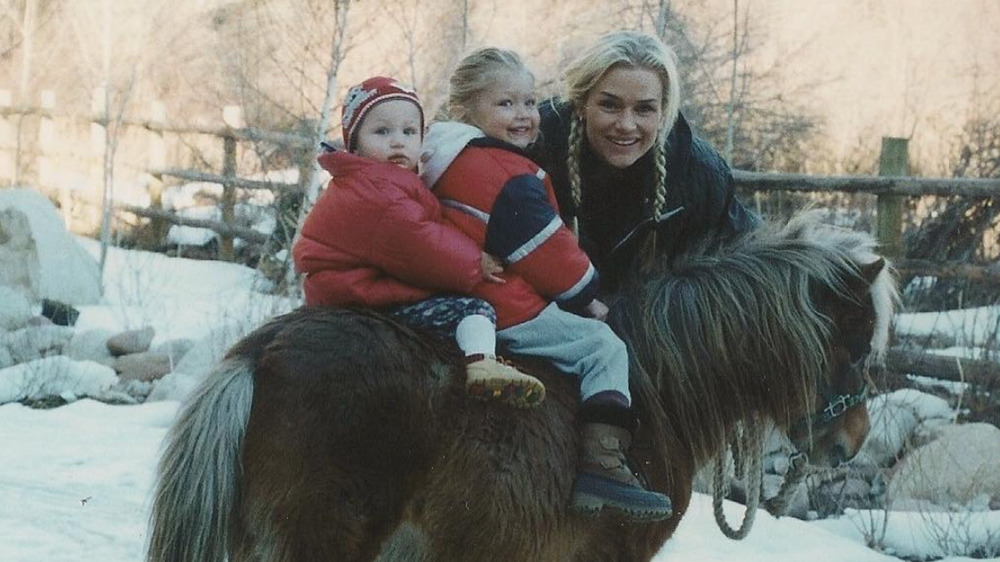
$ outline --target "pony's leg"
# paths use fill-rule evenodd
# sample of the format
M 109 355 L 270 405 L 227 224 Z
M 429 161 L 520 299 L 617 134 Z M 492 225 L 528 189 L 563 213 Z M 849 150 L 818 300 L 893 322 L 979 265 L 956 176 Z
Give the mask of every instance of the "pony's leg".
M 254 408 L 248 424 L 243 453 L 245 483 L 238 516 L 241 532 L 234 546 L 234 560 L 273 562 L 368 562 L 376 558 L 385 539 L 398 527 L 411 497 L 424 482 L 442 441 L 431 394 L 448 391 L 460 396 L 461 386 L 452 382 L 451 371 L 416 351 L 380 320 L 336 316 L 337 323 L 317 340 L 304 339 L 312 332 L 324 329 L 322 323 L 304 325 L 300 330 L 279 335 L 260 362 L 255 378 Z
M 383 464 L 365 453 L 363 444 L 320 421 L 325 416 L 321 407 L 314 418 L 282 407 L 279 417 L 262 413 L 261 427 L 251 420 L 244 452 L 246 475 L 241 513 L 245 532 L 241 559 L 268 562 L 297 562 L 322 561 L 367 562 L 376 558 L 382 543 L 399 524 L 407 499 L 412 492 L 407 470 L 420 470 L 420 465 L 391 459 Z M 292 424 L 281 424 L 280 416 L 296 419 Z

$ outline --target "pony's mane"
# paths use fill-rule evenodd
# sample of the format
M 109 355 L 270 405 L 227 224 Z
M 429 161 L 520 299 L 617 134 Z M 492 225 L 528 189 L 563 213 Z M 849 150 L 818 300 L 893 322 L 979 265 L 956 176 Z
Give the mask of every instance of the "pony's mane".
M 858 266 L 876 261 L 874 241 L 866 234 L 820 225 L 817 211 L 799 214 L 784 226 L 766 225 L 728 244 L 707 243 L 671 261 L 656 264 L 643 280 L 632 281 L 626 289 L 632 298 L 624 298 L 613 309 L 612 320 L 630 346 L 634 390 L 639 402 L 657 401 L 663 408 L 666 426 L 680 438 L 698 464 L 717 454 L 727 441 L 733 418 L 760 421 L 759 412 L 771 412 L 776 423 L 785 427 L 814 404 L 817 383 L 828 372 L 826 354 L 830 341 L 830 321 L 813 303 L 817 287 L 826 288 L 839 298 L 850 298 L 846 280 L 859 274 Z M 883 270 L 872 289 L 878 316 L 872 354 L 882 356 L 895 292 L 889 274 Z

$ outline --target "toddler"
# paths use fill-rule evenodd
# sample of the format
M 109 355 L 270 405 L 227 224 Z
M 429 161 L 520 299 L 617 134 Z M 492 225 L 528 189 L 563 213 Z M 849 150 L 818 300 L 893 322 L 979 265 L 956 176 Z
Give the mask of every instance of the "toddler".
M 415 91 L 390 78 L 374 76 L 349 90 L 342 108 L 343 137 L 346 151 L 329 151 L 319 156 L 319 162 L 332 176 L 330 183 L 307 216 L 292 252 L 297 270 L 305 275 L 304 289 L 306 305 L 370 307 L 380 309 L 408 323 L 454 339 L 465 356 L 468 392 L 479 398 L 499 400 L 517 407 L 533 407 L 545 399 L 543 383 L 497 360 L 494 309 L 483 299 L 437 293 L 471 294 L 478 285 L 501 283 L 499 264 L 468 237 L 444 220 L 438 200 L 430 193 L 416 173 L 424 128 L 423 111 Z

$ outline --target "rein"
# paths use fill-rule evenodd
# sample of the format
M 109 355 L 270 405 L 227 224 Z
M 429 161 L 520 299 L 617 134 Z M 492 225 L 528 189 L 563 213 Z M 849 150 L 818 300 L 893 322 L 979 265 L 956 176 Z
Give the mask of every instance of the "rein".
M 713 505 L 716 522 L 723 534 L 731 539 L 740 540 L 748 535 L 754 523 L 757 509 L 761 502 L 763 493 L 762 441 L 758 435 L 751 435 L 744 438 L 744 448 L 752 447 L 750 454 L 749 466 L 743 466 L 746 462 L 737 461 L 737 472 L 742 470 L 746 485 L 746 503 L 743 519 L 738 529 L 733 529 L 729 524 L 722 509 L 725 485 L 725 450 L 716 457 L 713 485 Z M 774 497 L 762 501 L 766 510 L 776 517 L 785 514 L 798 487 L 808 474 L 808 455 L 794 448 L 789 456 L 789 468 L 785 475 L 783 483 Z M 851 394 L 838 394 L 826 399 L 827 405 L 819 412 L 808 416 L 798 421 L 796 425 L 810 423 L 825 425 L 831 423 L 851 408 L 863 402 L 869 394 L 869 383 L 867 377 L 863 377 L 866 381 L 858 392 Z M 856 366 L 852 366 L 853 371 L 859 370 Z M 734 445 L 734 458 L 737 449 Z

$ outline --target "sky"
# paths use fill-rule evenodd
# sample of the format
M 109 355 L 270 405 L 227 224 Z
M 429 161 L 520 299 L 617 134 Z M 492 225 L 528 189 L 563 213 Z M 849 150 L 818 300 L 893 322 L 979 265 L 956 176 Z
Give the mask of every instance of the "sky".
M 109 384 L 103 375 L 84 375 L 50 391 L 72 399 L 71 404 L 48 410 L 31 409 L 14 401 L 0 407 L 0 562 L 138 562 L 143 559 L 151 486 L 162 439 L 175 417 L 182 392 L 138 405 L 111 405 L 80 396 L 98 393 Z M 77 328 L 124 329 L 145 322 L 157 328 L 155 343 L 183 336 L 200 342 L 214 338 L 222 327 L 239 320 L 235 333 L 245 332 L 287 304 L 255 291 L 260 282 L 253 270 L 233 264 L 172 258 L 159 254 L 111 248 L 105 275 L 109 288 L 101 304 L 82 306 Z M 677 532 L 655 558 L 656 562 L 703 562 L 737 560 L 745 562 L 888 562 L 898 559 L 865 547 L 865 530 L 881 531 L 882 512 L 850 511 L 840 518 L 808 522 L 790 518 L 776 519 L 762 511 L 750 536 L 741 542 L 725 538 L 714 523 L 710 497 L 697 493 Z M 954 517 L 892 513 L 885 531 L 887 551 L 900 555 L 941 558 L 939 532 L 955 527 L 950 535 L 978 537 L 1000 533 L 1000 511 Z M 19 393 L 10 369 L 0 371 L 0 397 Z M 943 328 L 917 315 L 906 315 L 911 332 Z M 732 525 L 742 517 L 742 506 L 727 502 L 725 508 Z M 84 249 L 96 257 L 99 251 L 96 241 L 77 237 Z M 958 310 L 952 329 L 966 324 Z M 951 556 L 946 562 L 964 562 L 972 559 Z M 979 310 L 969 322 L 978 323 L 983 315 Z

